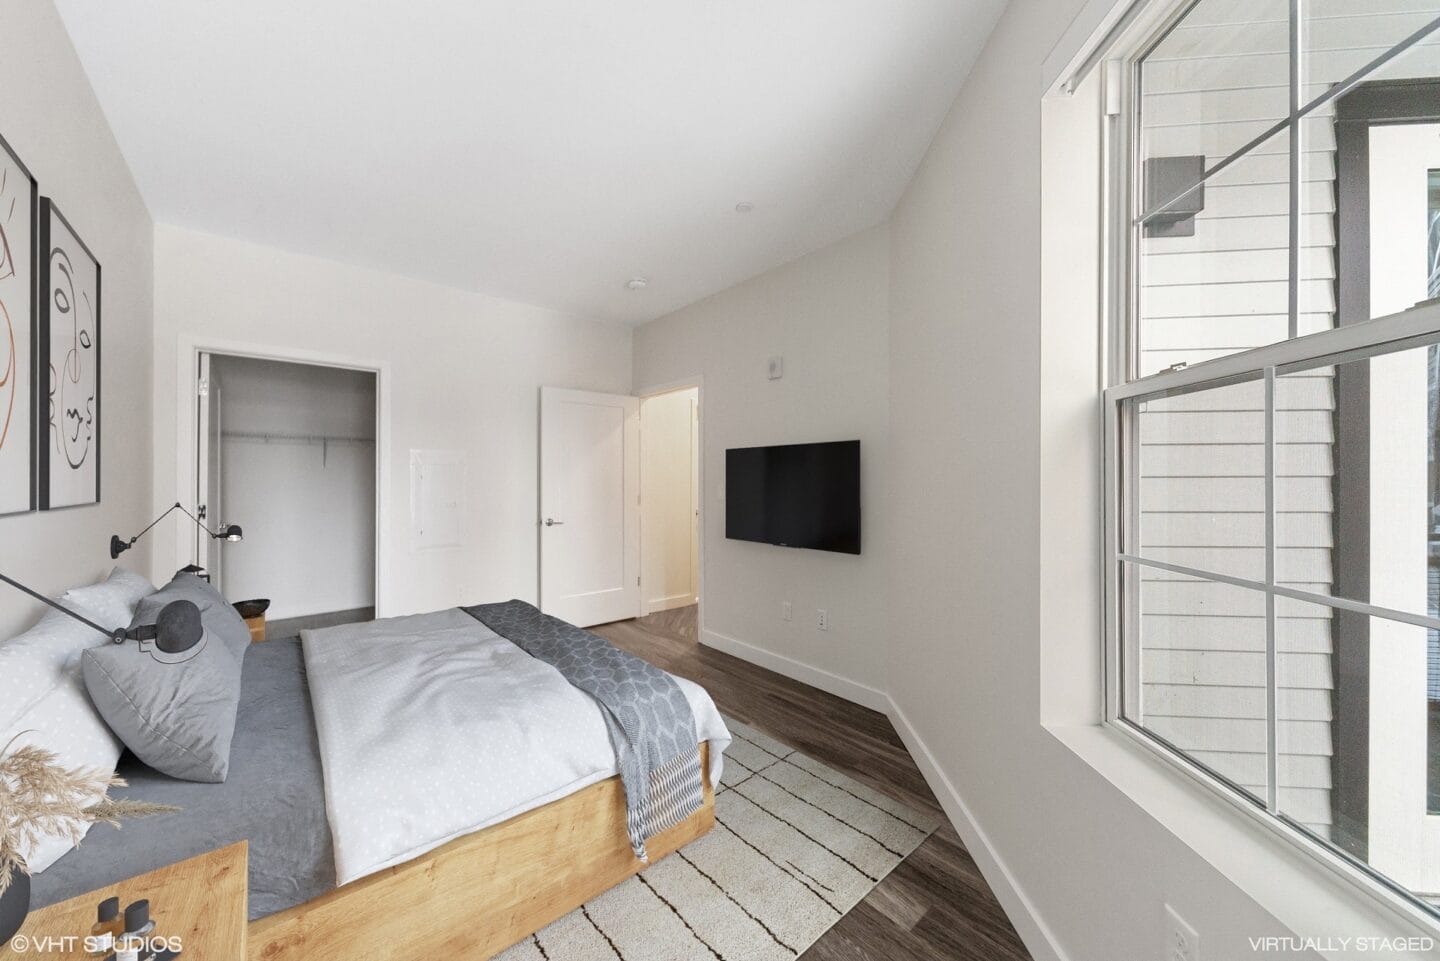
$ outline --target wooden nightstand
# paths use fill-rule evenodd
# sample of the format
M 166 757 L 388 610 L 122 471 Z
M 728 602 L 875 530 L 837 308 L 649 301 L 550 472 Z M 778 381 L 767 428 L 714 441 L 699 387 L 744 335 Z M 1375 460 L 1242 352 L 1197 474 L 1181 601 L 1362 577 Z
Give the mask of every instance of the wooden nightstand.
M 123 907 L 138 899 L 149 898 L 156 938 L 179 938 L 182 947 L 181 961 L 245 961 L 248 918 L 248 844 L 243 841 L 32 912 L 16 938 L 30 938 L 30 947 L 22 953 L 0 945 L 0 959 L 43 957 L 49 961 L 87 958 L 83 942 L 95 921 L 97 904 L 108 897 L 119 897 Z M 73 936 L 71 943 L 60 940 Z

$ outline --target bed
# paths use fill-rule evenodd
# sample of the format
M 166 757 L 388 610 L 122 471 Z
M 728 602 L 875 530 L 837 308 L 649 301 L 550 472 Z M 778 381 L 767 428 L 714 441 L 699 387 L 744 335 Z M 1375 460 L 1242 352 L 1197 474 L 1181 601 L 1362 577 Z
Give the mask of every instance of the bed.
M 252 645 L 244 660 L 241 702 L 232 746 L 230 775 L 222 785 L 182 781 L 154 771 L 126 751 L 117 770 L 130 783 L 112 794 L 180 807 L 176 814 L 127 822 L 119 831 L 101 829 L 90 832 L 81 846 L 33 878 L 33 903 L 38 908 L 242 840 L 250 840 L 250 919 L 268 916 L 314 898 L 336 887 L 332 842 L 325 813 L 322 769 L 299 638 Z
M 250 844 L 251 959 L 406 958 L 457 952 L 480 959 L 499 952 L 646 866 L 635 854 L 627 828 L 626 796 L 612 750 L 598 758 L 597 745 L 608 745 L 599 706 L 577 688 L 542 677 L 553 670 L 458 610 L 351 626 L 253 645 L 246 651 L 228 779 L 222 784 L 192 783 L 159 774 L 127 754 L 119 769 L 131 784 L 117 795 L 179 806 L 182 811 L 90 834 L 83 845 L 34 878 L 34 905 L 39 907 L 245 838 Z M 674 679 L 694 712 L 703 781 L 703 804 L 644 845 L 651 864 L 703 834 L 713 825 L 713 789 L 729 734 L 705 691 L 685 680 Z M 439 755 L 464 755 L 479 783 L 508 768 L 521 772 L 494 790 L 451 790 L 453 803 L 412 818 L 405 813 L 436 789 L 416 782 L 416 772 L 442 760 L 426 756 L 422 735 L 392 733 L 430 718 Z M 376 683 L 316 684 L 312 669 L 330 656 L 368 649 L 402 651 L 407 666 L 382 670 L 373 656 L 351 657 L 350 671 Z M 387 675 L 415 673 L 417 663 L 433 674 L 418 695 L 393 687 Z M 359 792 L 392 791 L 374 811 L 356 806 L 355 787 L 372 773 L 379 779 Z M 560 719 L 544 725 L 517 724 L 516 718 L 533 712 Z M 572 728 L 578 735 L 558 744 L 556 729 Z M 413 769 L 401 771 L 406 754 L 421 754 Z

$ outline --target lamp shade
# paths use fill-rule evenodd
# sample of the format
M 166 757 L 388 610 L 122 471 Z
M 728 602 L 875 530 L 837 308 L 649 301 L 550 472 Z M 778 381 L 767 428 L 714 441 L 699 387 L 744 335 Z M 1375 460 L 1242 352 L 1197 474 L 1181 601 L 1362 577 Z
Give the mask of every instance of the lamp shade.
M 233 542 L 239 542 L 243 540 L 243 532 L 241 526 L 232 524 L 225 528 L 221 535 L 226 541 Z
M 166 605 L 159 613 L 155 626 L 155 645 L 163 652 L 170 654 L 182 653 L 191 649 L 200 641 L 203 635 L 203 628 L 199 608 L 192 601 L 178 600 Z

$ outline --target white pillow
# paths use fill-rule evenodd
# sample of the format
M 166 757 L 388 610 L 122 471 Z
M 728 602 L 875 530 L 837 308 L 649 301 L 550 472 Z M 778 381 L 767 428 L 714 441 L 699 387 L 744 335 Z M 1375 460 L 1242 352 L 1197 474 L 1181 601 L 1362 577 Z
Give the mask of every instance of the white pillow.
M 33 744 L 54 752 L 64 768 L 84 767 L 113 772 L 123 747 L 97 712 L 84 686 L 80 665 L 83 650 L 109 643 L 108 637 L 52 608 L 33 629 L 0 644 L 0 750 L 21 734 L 16 744 Z M 105 628 L 128 627 L 140 600 L 156 591 L 146 578 L 116 567 L 104 582 L 68 590 L 57 600 Z M 43 871 L 71 849 L 69 837 L 47 838 L 24 855 L 32 873 Z
M 83 623 L 52 609 L 47 609 L 39 624 L 20 635 L 0 643 L 0 730 L 12 727 L 20 716 L 33 707 L 65 678 L 75 682 L 83 693 L 83 680 L 80 674 L 80 657 L 85 649 L 107 643 L 108 638 Z M 116 568 L 106 580 L 97 584 L 68 591 L 59 598 L 60 602 L 104 627 L 128 627 L 140 599 L 154 592 L 153 586 L 141 576 Z
M 0 645 L 0 728 L 9 728 L 62 681 L 78 672 L 81 653 L 88 647 L 109 642 L 94 630 L 56 611 L 49 611 L 34 628 Z
M 155 586 L 145 577 L 116 566 L 103 582 L 66 591 L 59 599 L 61 603 L 73 608 L 106 628 L 128 627 L 141 600 L 156 592 Z
M 96 768 L 113 773 L 123 747 L 101 718 L 91 702 L 81 679 L 67 675 L 29 709 L 0 731 L 0 750 L 18 736 L 15 745 L 32 744 L 54 752 L 62 766 Z M 32 874 L 42 872 L 72 848 L 69 837 L 45 839 L 23 855 Z

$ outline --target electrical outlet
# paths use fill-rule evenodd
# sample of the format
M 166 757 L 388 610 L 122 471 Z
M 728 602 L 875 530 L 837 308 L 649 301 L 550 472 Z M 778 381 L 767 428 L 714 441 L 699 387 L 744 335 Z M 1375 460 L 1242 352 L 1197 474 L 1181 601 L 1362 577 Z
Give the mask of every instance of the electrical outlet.
M 793 604 L 789 601 L 783 601 L 781 604 L 781 616 L 783 621 L 791 621 L 793 618 Z
M 819 630 L 824 631 L 828 631 L 829 625 L 828 612 L 824 609 L 817 609 L 817 616 L 816 625 Z
M 1195 929 L 1178 914 L 1168 903 L 1165 907 L 1165 947 L 1162 961 L 1200 961 L 1199 944 L 1199 936 Z

